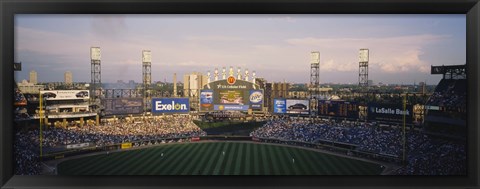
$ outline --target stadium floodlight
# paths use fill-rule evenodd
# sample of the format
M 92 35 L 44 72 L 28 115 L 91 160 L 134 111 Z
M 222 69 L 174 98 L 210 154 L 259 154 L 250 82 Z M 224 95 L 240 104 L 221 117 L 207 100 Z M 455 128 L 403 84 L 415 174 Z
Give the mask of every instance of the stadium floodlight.
M 145 62 L 151 62 L 151 51 L 149 50 L 143 50 L 142 53 L 142 61 Z
M 91 47 L 91 51 L 90 56 L 91 54 L 91 60 L 100 60 L 101 58 L 101 54 L 100 47 Z
M 360 49 L 359 54 L 359 62 L 368 62 L 369 60 L 369 49 Z
M 312 51 L 311 54 L 311 64 L 319 64 L 320 62 L 320 55 L 319 51 Z

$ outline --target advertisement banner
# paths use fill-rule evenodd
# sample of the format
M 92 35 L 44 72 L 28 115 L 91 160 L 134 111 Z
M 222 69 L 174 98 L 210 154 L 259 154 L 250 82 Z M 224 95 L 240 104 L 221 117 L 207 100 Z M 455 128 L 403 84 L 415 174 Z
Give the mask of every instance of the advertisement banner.
M 244 111 L 248 111 L 249 107 L 249 105 L 214 105 L 214 110 L 222 111 L 225 110 L 233 110 Z
M 125 149 L 132 148 L 132 143 L 122 143 L 121 145 L 121 149 Z
M 273 108 L 273 112 L 278 114 L 282 114 L 286 113 L 286 99 L 274 99 Z
M 68 149 L 72 149 L 81 148 L 88 147 L 89 145 L 89 143 L 81 143 L 77 144 L 70 144 L 66 145 L 67 150 Z
M 72 100 L 79 99 L 88 100 L 89 98 L 89 91 L 87 90 L 48 90 L 44 91 L 40 91 L 41 95 L 47 100 Z
M 213 98 L 214 100 L 213 90 L 201 90 L 200 95 L 200 110 L 203 111 L 212 111 L 213 109 Z
M 289 114 L 308 114 L 310 113 L 309 108 L 309 100 L 295 99 L 286 99 L 286 112 Z
M 190 108 L 189 103 L 189 99 L 187 98 L 156 98 L 152 99 L 152 113 L 189 113 Z
M 407 104 L 405 112 L 403 106 L 400 104 L 368 104 L 368 120 L 380 121 L 395 122 L 403 122 L 404 113 L 406 116 L 406 123 L 412 123 L 413 111 L 413 107 L 412 105 L 408 105 Z
M 107 99 L 103 99 L 102 102 L 104 109 L 104 114 L 108 116 L 109 115 L 118 115 L 135 114 L 139 114 L 143 113 L 143 108 L 144 103 L 143 102 L 143 98 L 109 98 Z
M 264 96 L 263 95 L 263 91 L 261 90 L 250 90 L 250 94 L 249 98 L 251 109 L 256 110 L 261 110 L 262 108 L 263 100 Z

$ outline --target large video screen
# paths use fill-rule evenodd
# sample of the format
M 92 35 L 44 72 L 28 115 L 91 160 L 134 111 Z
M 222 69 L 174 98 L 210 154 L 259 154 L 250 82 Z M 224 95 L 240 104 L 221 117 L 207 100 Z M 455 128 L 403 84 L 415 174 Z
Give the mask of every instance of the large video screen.
M 263 104 L 263 90 L 258 89 L 258 85 L 256 85 L 250 82 L 242 80 L 238 80 L 232 77 L 229 77 L 230 81 L 226 80 L 219 80 L 208 84 L 209 89 L 205 89 L 201 90 L 199 95 L 200 101 L 200 111 L 206 112 L 213 111 L 235 110 L 238 111 L 248 111 L 249 109 L 256 110 L 262 110 Z
M 107 99 L 103 99 L 102 102 L 104 109 L 104 115 L 108 116 L 111 115 L 118 115 L 135 114 L 139 114 L 143 113 L 144 108 L 143 105 L 143 98 L 111 98 Z
M 225 104 L 240 105 L 244 105 L 247 99 L 244 99 L 244 96 L 243 91 L 239 90 L 220 90 L 219 93 L 219 98 L 216 100 L 219 100 L 218 104 Z

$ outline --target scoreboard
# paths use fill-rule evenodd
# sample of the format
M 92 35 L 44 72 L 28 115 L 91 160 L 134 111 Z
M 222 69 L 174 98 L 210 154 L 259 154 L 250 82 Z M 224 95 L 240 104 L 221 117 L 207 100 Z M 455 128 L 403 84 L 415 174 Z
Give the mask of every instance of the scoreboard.
M 104 114 L 108 116 L 109 115 L 118 115 L 135 114 L 139 114 L 143 113 L 143 98 L 108 98 L 102 100 L 102 103 L 104 107 Z
M 319 100 L 318 105 L 318 115 L 324 116 L 341 117 L 357 119 L 359 115 L 359 111 L 358 106 L 356 103 L 347 101 L 333 100 Z

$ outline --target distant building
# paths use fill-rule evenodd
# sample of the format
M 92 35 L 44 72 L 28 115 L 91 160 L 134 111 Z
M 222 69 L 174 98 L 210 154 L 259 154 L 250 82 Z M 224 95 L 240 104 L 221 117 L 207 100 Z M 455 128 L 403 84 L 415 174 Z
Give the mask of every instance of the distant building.
M 68 71 L 67 70 L 64 74 L 64 78 L 65 84 L 70 85 L 73 83 L 73 79 L 72 72 Z
M 184 76 L 183 95 L 181 96 L 185 97 L 189 97 L 191 110 L 196 111 L 199 106 L 199 98 L 200 90 L 204 88 L 202 87 L 207 84 L 208 78 L 207 76 L 199 72 L 193 72 L 193 73 L 185 75 Z
M 420 91 L 419 91 L 421 94 L 425 94 L 426 92 L 426 86 L 425 82 L 421 82 L 420 81 L 419 86 Z
M 208 80 L 207 76 L 206 76 L 199 72 L 193 72 L 193 73 L 186 75 L 184 75 L 184 84 L 183 88 L 184 91 L 183 96 L 186 97 L 198 97 L 199 91 L 199 90 L 203 88 L 203 86 L 207 84 L 207 80 Z
M 136 87 L 136 84 L 134 80 L 129 80 L 128 84 L 128 88 L 133 89 Z
M 44 90 L 45 89 L 45 85 L 39 85 L 31 83 L 30 84 L 27 80 L 23 80 L 21 83 L 17 83 L 17 86 L 20 91 L 25 94 L 29 93 L 30 94 L 38 94 L 40 90 Z
M 17 83 L 18 88 L 22 93 L 27 94 L 38 94 L 40 90 L 44 90 L 45 89 L 45 85 L 39 85 L 31 83 L 30 84 L 27 80 L 23 80 L 21 83 Z
M 367 82 L 368 86 L 373 86 L 373 80 L 368 80 Z
M 283 82 L 282 83 L 278 82 L 279 83 L 266 83 L 264 91 L 264 99 L 265 99 L 264 103 L 264 107 L 266 107 L 270 113 L 271 111 L 272 113 L 273 101 L 276 98 L 288 98 L 288 92 L 291 85 L 289 83 Z
M 288 94 L 288 98 L 296 98 L 301 99 L 310 98 L 310 95 L 308 91 L 301 91 L 298 90 L 294 91 L 289 91 Z
M 31 72 L 30 70 L 29 77 L 29 83 L 36 84 L 38 83 L 37 76 L 37 72 L 33 70 Z

